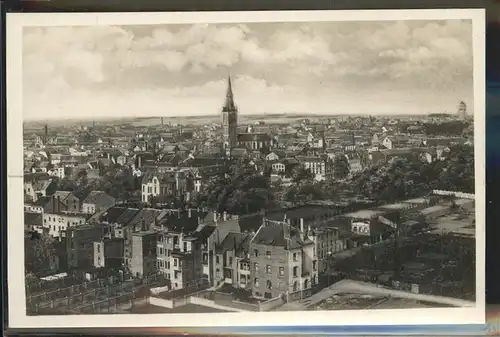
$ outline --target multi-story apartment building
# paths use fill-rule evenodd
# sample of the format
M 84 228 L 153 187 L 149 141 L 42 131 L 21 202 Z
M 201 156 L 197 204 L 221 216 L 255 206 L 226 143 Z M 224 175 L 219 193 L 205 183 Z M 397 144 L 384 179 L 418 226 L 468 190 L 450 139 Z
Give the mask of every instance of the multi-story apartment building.
M 171 283 L 172 289 L 178 289 L 187 288 L 197 282 L 201 282 L 203 278 L 202 253 L 201 243 L 197 236 L 176 232 L 166 230 L 158 235 L 157 250 L 157 256 L 156 263 L 159 271 L 167 276 Z
M 227 284 L 231 284 L 234 288 L 241 288 L 246 289 L 251 287 L 250 272 L 250 255 L 249 257 L 250 242 L 253 236 L 251 233 L 240 233 L 230 232 L 220 244 L 216 246 L 215 263 L 216 270 L 215 275 L 217 284 L 223 282 Z
M 103 211 L 109 208 L 115 204 L 116 200 L 103 191 L 91 191 L 88 195 L 82 202 L 82 212 L 88 214 L 92 214 Z
M 326 156 L 296 156 L 297 159 L 305 168 L 310 170 L 315 176 L 315 180 L 323 180 L 332 175 L 333 173 L 333 163 L 331 159 Z
M 69 212 L 77 213 L 80 212 L 80 199 L 73 194 L 72 192 L 66 191 L 56 191 L 53 195 L 52 198 L 56 199 L 54 201 L 53 199 L 54 205 L 58 205 L 62 211 L 63 210 Z
M 106 238 L 99 241 L 94 242 L 94 266 L 98 268 L 120 268 L 124 263 L 124 240 L 121 238 Z
M 337 253 L 346 249 L 347 245 L 347 240 L 343 238 L 340 232 L 340 229 L 336 227 L 320 227 L 314 229 L 316 249 L 320 271 L 324 271 L 327 267 L 328 258 L 332 254 Z
M 74 228 L 79 226 L 83 226 L 86 222 L 86 215 L 79 213 L 43 213 L 43 228 L 48 231 L 48 234 L 54 237 L 58 237 L 66 230 L 70 228 Z
M 154 172 L 146 174 L 142 179 L 141 196 L 141 200 L 145 203 L 150 202 L 154 198 L 158 199 L 160 202 L 163 197 L 185 195 L 188 191 L 188 182 L 186 171 L 174 171 L 172 172 Z
M 92 268 L 94 265 L 94 242 L 101 241 L 110 236 L 110 229 L 109 225 L 103 225 L 100 224 L 96 225 L 85 225 L 74 228 L 70 227 L 63 232 L 60 239 L 66 242 L 67 260 L 68 269 L 77 268 Z
M 156 242 L 157 244 L 157 233 L 153 231 L 140 231 L 132 233 L 132 256 L 130 266 L 129 264 L 130 270 L 135 277 L 143 277 L 157 273 L 156 263 L 157 257 Z
M 313 288 L 318 282 L 318 264 L 313 233 L 301 231 L 285 222 L 281 221 L 273 221 L 265 219 L 263 223 L 250 243 L 250 266 L 253 297 L 259 298 L 275 298 L 279 296 L 287 296 L 288 298 L 305 297 L 309 295 Z

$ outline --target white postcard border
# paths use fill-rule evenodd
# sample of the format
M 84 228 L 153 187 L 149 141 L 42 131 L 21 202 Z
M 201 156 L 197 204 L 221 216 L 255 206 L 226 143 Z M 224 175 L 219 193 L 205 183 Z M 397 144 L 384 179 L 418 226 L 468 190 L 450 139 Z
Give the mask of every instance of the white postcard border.
M 15 328 L 158 327 L 258 326 L 289 325 L 357 325 L 482 324 L 485 320 L 485 142 L 485 11 L 481 9 L 456 9 L 432 10 L 295 11 L 277 12 L 205 12 L 171 13 L 7 13 L 6 31 L 7 37 L 7 140 L 8 255 L 9 328 Z M 320 311 L 200 314 L 137 314 L 103 315 L 26 316 L 24 266 L 24 227 L 22 219 L 24 201 L 23 197 L 22 64 L 22 28 L 29 26 L 139 25 L 166 24 L 221 23 L 277 22 L 354 21 L 434 20 L 469 19 L 473 21 L 475 151 L 476 239 L 476 307 L 469 308 L 378 310 Z

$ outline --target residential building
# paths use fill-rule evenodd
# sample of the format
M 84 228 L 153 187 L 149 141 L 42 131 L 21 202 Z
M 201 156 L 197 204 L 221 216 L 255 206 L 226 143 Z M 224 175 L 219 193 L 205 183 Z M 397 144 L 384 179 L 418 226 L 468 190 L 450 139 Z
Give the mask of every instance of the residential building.
M 168 172 L 156 173 L 154 172 L 145 174 L 142 179 L 141 201 L 145 203 L 151 202 L 153 198 L 160 202 L 163 199 L 167 197 L 185 195 L 188 191 L 187 173 L 183 171 L 176 171 L 174 172 Z
M 231 284 L 234 288 L 242 288 L 244 289 L 251 288 L 250 269 L 250 260 L 249 256 L 250 242 L 253 236 L 251 233 L 242 233 L 230 232 L 219 245 L 216 246 L 215 263 L 216 272 L 215 276 L 217 285 L 223 282 L 227 284 Z
M 68 191 L 55 191 L 52 197 L 56 199 L 60 205 L 62 210 L 69 212 L 75 213 L 80 212 L 81 207 L 80 206 L 80 199 L 75 196 L 72 192 Z
M 297 156 L 296 159 L 307 169 L 311 171 L 315 175 L 315 179 L 320 181 L 325 179 L 333 174 L 333 164 L 332 160 L 327 157 L 329 156 Z
M 315 237 L 316 250 L 319 263 L 319 271 L 325 271 L 327 267 L 327 262 L 330 255 L 337 253 L 346 249 L 347 247 L 347 240 L 341 237 L 340 228 L 335 227 L 324 226 L 326 227 L 319 227 L 314 229 Z
M 48 234 L 54 237 L 59 237 L 62 233 L 68 229 L 77 227 L 82 226 L 86 224 L 86 215 L 79 213 L 71 213 L 61 212 L 59 213 L 43 213 L 43 226 L 48 232 Z
M 78 227 L 69 227 L 61 234 L 61 241 L 66 242 L 67 260 L 68 269 L 80 268 L 78 269 L 90 269 L 94 268 L 94 242 L 101 241 L 105 238 L 110 236 L 110 225 L 97 224 L 99 225 L 85 225 Z
M 132 233 L 132 255 L 130 267 L 132 274 L 136 277 L 143 277 L 157 273 L 157 252 L 156 248 L 157 238 L 157 233 L 153 231 L 141 231 Z
M 91 191 L 88 195 L 82 202 L 82 212 L 88 214 L 92 214 L 103 211 L 109 208 L 115 204 L 116 200 L 103 191 Z
M 265 219 L 263 223 L 250 243 L 250 265 L 253 296 L 257 298 L 273 298 L 286 295 L 290 299 L 296 299 L 309 296 L 313 287 L 318 283 L 318 265 L 313 232 L 304 232 L 282 221 L 273 221 Z
M 106 238 L 99 241 L 94 242 L 94 266 L 97 268 L 121 268 L 124 263 L 124 242 L 123 238 Z

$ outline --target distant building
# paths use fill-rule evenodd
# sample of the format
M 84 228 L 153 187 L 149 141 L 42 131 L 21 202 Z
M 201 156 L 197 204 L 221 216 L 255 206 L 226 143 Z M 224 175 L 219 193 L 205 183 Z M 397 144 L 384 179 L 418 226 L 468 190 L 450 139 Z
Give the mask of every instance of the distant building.
M 461 120 L 466 120 L 467 116 L 467 106 L 465 102 L 461 101 L 458 105 L 457 112 L 458 118 Z
M 76 213 L 80 211 L 80 199 L 73 194 L 72 192 L 68 191 L 56 191 L 53 195 L 52 197 L 56 199 L 61 205 L 64 211 L 66 211 Z
M 59 237 L 62 233 L 68 229 L 77 227 L 82 226 L 86 223 L 86 216 L 81 214 L 75 213 L 43 213 L 43 228 L 47 230 L 49 235 L 55 237 Z
M 186 193 L 188 188 L 188 178 L 185 172 L 179 171 L 174 172 L 154 173 L 149 173 L 143 176 L 142 180 L 141 201 L 146 203 L 151 201 L 153 197 L 159 200 L 165 197 L 182 195 Z
M 273 144 L 273 140 L 268 134 L 262 133 L 241 133 L 237 135 L 237 142 L 239 146 L 245 148 L 249 150 L 256 150 L 269 149 Z
M 329 156 L 297 156 L 296 159 L 307 169 L 311 171 L 315 176 L 315 180 L 324 180 L 333 173 L 333 164 L 332 160 L 327 157 Z
M 286 295 L 292 300 L 310 296 L 311 290 L 318 282 L 318 265 L 314 240 L 310 233 L 304 232 L 282 221 L 272 221 L 265 219 L 263 224 L 259 229 L 250 244 L 250 265 L 253 296 L 257 298 L 273 298 Z
M 97 212 L 103 211 L 109 208 L 115 204 L 116 200 L 103 191 L 91 191 L 87 197 L 82 201 L 82 212 L 88 214 L 93 214 Z

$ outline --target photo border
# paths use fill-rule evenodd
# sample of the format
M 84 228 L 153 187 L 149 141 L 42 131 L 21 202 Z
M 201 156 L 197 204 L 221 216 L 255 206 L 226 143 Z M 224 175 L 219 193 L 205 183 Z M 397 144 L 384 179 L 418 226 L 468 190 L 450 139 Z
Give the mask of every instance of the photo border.
M 430 20 L 471 19 L 473 24 L 472 36 L 474 72 L 474 116 L 476 235 L 476 308 L 452 308 L 325 311 L 304 311 L 198 314 L 146 314 L 27 316 L 25 303 L 24 244 L 8 244 L 8 290 L 9 328 L 22 328 L 149 327 L 169 327 L 260 326 L 293 325 L 297 326 L 316 325 L 366 325 L 483 324 L 485 320 L 485 160 L 485 9 L 430 9 L 426 10 L 370 10 L 255 12 L 103 13 L 7 13 L 6 19 L 7 135 L 7 224 L 7 242 L 24 242 L 24 227 L 19 215 L 23 213 L 23 174 L 22 61 L 22 28 L 30 26 L 144 25 L 210 23 L 291 22 Z

